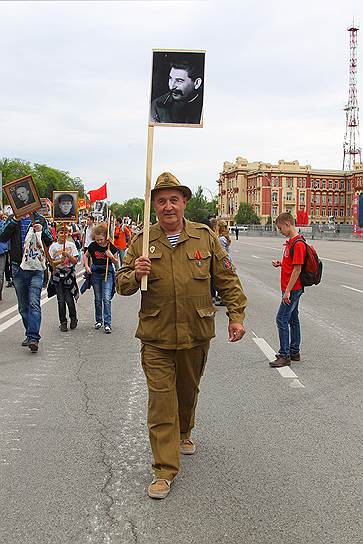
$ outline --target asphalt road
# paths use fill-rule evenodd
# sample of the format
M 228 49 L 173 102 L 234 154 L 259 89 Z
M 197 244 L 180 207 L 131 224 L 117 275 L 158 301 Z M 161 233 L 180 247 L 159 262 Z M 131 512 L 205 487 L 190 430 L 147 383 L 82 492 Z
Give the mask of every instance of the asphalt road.
M 94 318 L 91 293 L 84 294 L 78 305 L 80 328 L 63 334 L 58 331 L 55 298 L 44 303 L 41 348 L 35 355 L 20 346 L 24 331 L 13 306 L 16 302 L 13 289 L 4 289 L 5 300 L 0 305 L 0 442 L 1 500 L 0 542 L 7 544 L 129 544 L 199 543 L 248 544 L 358 544 L 360 540 L 359 444 L 362 352 L 363 247 L 361 243 L 316 241 L 316 246 L 325 266 L 322 285 L 307 289 L 301 301 L 302 362 L 293 363 L 290 371 L 271 369 L 267 361 L 278 345 L 274 320 L 279 301 L 279 271 L 272 268 L 271 259 L 281 256 L 282 239 L 241 237 L 232 243 L 232 254 L 249 300 L 245 338 L 237 344 L 227 343 L 227 319 L 222 308 L 217 309 L 217 338 L 213 341 L 201 391 L 194 437 L 198 447 L 196 455 L 182 459 L 182 468 L 166 501 L 149 500 L 145 491 L 151 477 L 146 421 L 146 388 L 139 357 L 139 343 L 134 337 L 140 295 L 113 298 L 113 333 L 109 336 L 93 329 Z

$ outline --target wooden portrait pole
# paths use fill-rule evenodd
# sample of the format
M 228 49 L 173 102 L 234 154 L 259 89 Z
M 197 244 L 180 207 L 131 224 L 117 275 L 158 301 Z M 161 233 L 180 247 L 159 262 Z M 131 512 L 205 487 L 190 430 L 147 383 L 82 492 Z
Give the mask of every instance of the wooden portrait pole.
M 151 200 L 151 182 L 152 170 L 153 148 L 153 141 L 154 127 L 149 125 L 148 128 L 147 151 L 146 172 L 145 198 L 144 213 L 143 242 L 142 255 L 148 257 L 149 255 L 149 234 L 150 222 Z M 147 291 L 147 276 L 143 276 L 141 279 L 141 291 Z
M 109 234 L 110 236 L 110 222 L 111 216 L 110 209 L 108 209 L 108 223 L 107 234 L 108 244 L 107 248 L 108 252 L 110 248 Z M 107 257 L 106 265 L 105 280 L 104 278 L 105 283 L 107 282 L 109 265 L 109 257 Z

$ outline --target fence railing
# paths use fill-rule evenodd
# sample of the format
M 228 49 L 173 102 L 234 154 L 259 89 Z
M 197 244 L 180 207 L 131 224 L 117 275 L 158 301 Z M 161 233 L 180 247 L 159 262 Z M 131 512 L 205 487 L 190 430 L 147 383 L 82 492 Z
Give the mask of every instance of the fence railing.
M 307 226 L 297 227 L 299 232 L 307 239 L 344 240 L 363 241 L 363 235 L 358 233 L 354 233 L 352 225 L 334 225 L 326 224 L 322 225 L 318 224 Z M 281 236 L 276 226 L 266 225 L 238 225 L 238 235 L 243 236 L 279 237 Z M 230 234 L 235 234 L 235 227 L 230 227 Z

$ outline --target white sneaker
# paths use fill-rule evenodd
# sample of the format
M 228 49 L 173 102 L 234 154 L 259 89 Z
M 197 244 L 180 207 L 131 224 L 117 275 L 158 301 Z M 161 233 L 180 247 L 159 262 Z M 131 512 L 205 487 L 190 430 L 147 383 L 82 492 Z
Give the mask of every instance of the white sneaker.
M 102 323 L 98 322 L 97 322 L 94 327 L 97 331 L 98 330 L 102 327 Z

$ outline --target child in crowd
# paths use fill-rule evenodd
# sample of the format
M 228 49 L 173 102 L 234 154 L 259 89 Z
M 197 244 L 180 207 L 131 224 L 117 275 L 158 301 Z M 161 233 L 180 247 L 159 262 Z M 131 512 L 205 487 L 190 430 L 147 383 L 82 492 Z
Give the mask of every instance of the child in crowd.
M 73 241 L 66 240 L 67 234 L 67 226 L 59 225 L 57 231 L 57 241 L 52 243 L 49 249 L 49 256 L 53 270 L 51 280 L 55 287 L 58 303 L 58 310 L 61 332 L 67 332 L 68 328 L 67 326 L 66 305 L 68 308 L 70 323 L 70 329 L 75 329 L 78 323 L 75 302 L 78 298 L 79 294 L 75 271 L 75 266 L 78 260 L 78 251 Z
M 92 233 L 93 241 L 88 247 L 84 255 L 84 260 L 86 272 L 91 275 L 91 283 L 94 291 L 95 303 L 95 330 L 101 329 L 103 323 L 105 333 L 111 334 L 111 301 L 115 291 L 115 274 L 114 265 L 118 264 L 117 250 L 115 246 L 107 240 L 107 224 L 101 223 L 94 227 Z M 108 262 L 107 281 L 106 276 L 107 260 Z M 89 260 L 92 259 L 92 266 Z

